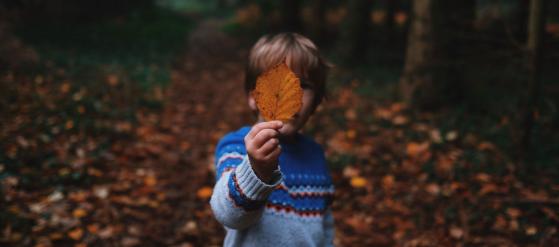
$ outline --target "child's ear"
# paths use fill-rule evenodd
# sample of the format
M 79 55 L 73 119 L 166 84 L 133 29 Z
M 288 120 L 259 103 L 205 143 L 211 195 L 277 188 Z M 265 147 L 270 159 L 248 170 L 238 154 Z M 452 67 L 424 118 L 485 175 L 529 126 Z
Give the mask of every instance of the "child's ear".
M 248 98 L 248 103 L 251 110 L 255 112 L 257 111 L 257 107 L 256 102 L 253 96 L 251 95 L 249 95 Z

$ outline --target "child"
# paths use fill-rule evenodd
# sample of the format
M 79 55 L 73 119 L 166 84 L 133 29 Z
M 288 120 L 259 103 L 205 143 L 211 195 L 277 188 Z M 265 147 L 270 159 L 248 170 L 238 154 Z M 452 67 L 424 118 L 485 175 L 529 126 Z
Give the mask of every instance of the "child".
M 223 137 L 219 142 L 216 149 L 216 163 L 217 179 L 210 202 L 214 214 L 217 220 L 225 226 L 227 232 L 223 246 L 332 246 L 334 231 L 332 212 L 329 208 L 334 190 L 331 178 L 328 173 L 323 149 L 310 138 L 298 133 L 325 96 L 325 81 L 328 65 L 319 55 L 317 47 L 308 39 L 296 33 L 282 33 L 274 36 L 263 36 L 254 46 L 250 52 L 245 84 L 246 93 L 254 90 L 257 76 L 268 69 L 284 61 L 300 79 L 303 90 L 302 107 L 289 122 L 274 121 L 264 122 L 259 115 L 259 122 L 252 126 L 244 127 Z M 248 104 L 253 111 L 257 112 L 256 100 L 248 94 Z

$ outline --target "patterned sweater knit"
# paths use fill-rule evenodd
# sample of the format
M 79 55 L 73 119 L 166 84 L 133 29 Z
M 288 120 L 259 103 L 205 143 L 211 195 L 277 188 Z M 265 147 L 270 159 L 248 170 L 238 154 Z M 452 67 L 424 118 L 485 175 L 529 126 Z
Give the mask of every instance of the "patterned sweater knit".
M 260 180 L 253 171 L 246 154 L 244 139 L 245 135 L 250 131 L 250 127 L 245 127 L 224 136 L 217 145 L 215 158 L 217 179 L 210 202 L 215 217 L 226 228 L 226 235 L 223 246 L 333 246 L 334 224 L 332 214 L 329 207 L 333 197 L 334 189 L 331 178 L 327 169 L 323 150 L 317 143 L 305 136 L 297 134 L 294 142 L 288 143 L 280 142 L 282 150 L 279 159 L 279 169 L 275 172 L 273 181 L 270 185 Z

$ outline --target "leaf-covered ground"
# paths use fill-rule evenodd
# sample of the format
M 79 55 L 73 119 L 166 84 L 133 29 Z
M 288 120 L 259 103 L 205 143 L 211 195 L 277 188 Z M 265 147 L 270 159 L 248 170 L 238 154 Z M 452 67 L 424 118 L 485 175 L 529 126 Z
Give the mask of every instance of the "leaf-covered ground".
M 0 168 L 2 186 L 0 244 L 10 246 L 220 246 L 224 235 L 223 229 L 213 218 L 208 202 L 214 180 L 213 151 L 217 140 L 226 133 L 253 121 L 242 90 L 245 49 L 236 40 L 220 32 L 220 22 L 205 21 L 190 34 L 185 53 L 179 55 L 171 74 L 171 83 L 167 88 L 157 87 L 144 91 L 129 88 L 118 73 L 111 71 L 99 76 L 97 87 L 72 82 L 63 67 L 49 67 L 44 74 L 31 76 L 23 73 L 8 73 L 1 78 L 3 85 L 12 85 L 8 93 L 11 103 L 5 107 L 0 133 L 2 149 Z M 556 174 L 537 173 L 523 174 L 516 163 L 494 144 L 476 133 L 453 129 L 438 114 L 416 113 L 400 102 L 378 103 L 359 93 L 361 82 L 357 80 L 334 89 L 327 101 L 310 121 L 306 131 L 324 146 L 336 186 L 336 195 L 333 206 L 336 223 L 336 245 L 344 246 L 559 246 L 559 185 Z M 127 105 L 137 102 L 163 102 L 161 107 L 144 104 L 130 111 Z M 504 118 L 494 128 L 506 128 L 508 121 Z

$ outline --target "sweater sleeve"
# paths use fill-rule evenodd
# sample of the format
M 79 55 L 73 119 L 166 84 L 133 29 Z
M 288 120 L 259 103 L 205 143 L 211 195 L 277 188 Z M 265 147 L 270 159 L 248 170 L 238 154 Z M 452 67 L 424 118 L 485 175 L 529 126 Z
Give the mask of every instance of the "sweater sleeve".
M 237 156 L 225 153 L 216 158 L 217 181 L 214 188 L 210 202 L 212 210 L 217 220 L 226 227 L 234 229 L 242 229 L 247 227 L 258 221 L 261 216 L 268 197 L 275 187 L 281 183 L 282 177 L 281 172 L 278 171 L 274 172 L 273 182 L 270 184 L 265 183 L 258 178 L 253 170 L 246 154 L 237 154 Z M 218 145 L 218 155 L 220 152 Z
M 335 229 L 334 224 L 334 220 L 331 209 L 328 209 L 324 217 L 324 221 L 323 225 L 325 234 L 325 246 L 334 246 Z

